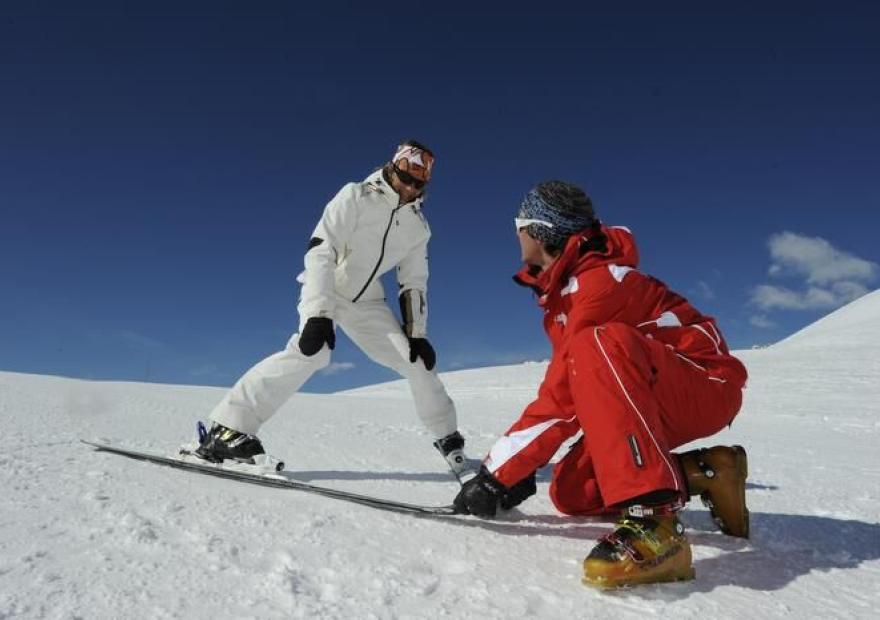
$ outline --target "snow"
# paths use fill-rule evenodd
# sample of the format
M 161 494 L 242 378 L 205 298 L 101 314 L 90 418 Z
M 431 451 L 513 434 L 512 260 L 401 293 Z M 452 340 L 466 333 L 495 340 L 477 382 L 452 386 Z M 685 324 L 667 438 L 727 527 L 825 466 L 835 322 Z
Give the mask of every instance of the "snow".
M 547 497 L 548 471 L 541 472 L 538 496 L 496 522 L 467 517 L 442 520 L 390 513 L 322 497 L 221 480 L 94 452 L 77 438 L 104 438 L 164 453 L 193 436 L 195 420 L 206 415 L 223 393 L 215 388 L 82 381 L 0 372 L 0 415 L 4 440 L 0 463 L 0 618 L 156 618 L 160 617 L 347 618 L 515 618 L 641 618 L 666 615 L 677 618 L 874 618 L 880 598 L 880 361 L 880 292 L 873 292 L 771 348 L 739 352 L 752 374 L 743 410 L 732 428 L 697 444 L 740 443 L 749 451 L 752 539 L 745 542 L 716 532 L 704 508 L 694 502 L 684 516 L 695 553 L 696 581 L 603 593 L 580 585 L 580 561 L 611 525 L 608 521 L 566 518 L 555 513 Z M 264 443 L 308 482 L 418 503 L 449 504 L 457 490 L 426 432 L 416 422 L 405 384 L 394 382 L 332 395 L 300 394 L 263 428 Z M 534 395 L 545 366 L 538 363 L 446 373 L 443 378 L 457 404 L 470 455 L 480 457 Z

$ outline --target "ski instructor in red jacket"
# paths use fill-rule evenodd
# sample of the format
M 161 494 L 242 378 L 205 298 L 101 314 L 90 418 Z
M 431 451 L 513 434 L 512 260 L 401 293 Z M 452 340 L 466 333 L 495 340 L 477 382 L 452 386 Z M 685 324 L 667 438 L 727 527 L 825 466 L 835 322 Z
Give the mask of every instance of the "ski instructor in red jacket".
M 514 280 L 534 291 L 543 310 L 543 324 L 552 345 L 552 357 L 536 399 L 493 446 L 478 475 L 466 483 L 454 501 L 458 511 L 485 517 L 494 516 L 498 508 L 509 509 L 536 492 L 535 471 L 548 463 L 563 443 L 580 435 L 554 467 L 549 495 L 560 512 L 573 515 L 618 514 L 616 530 L 600 540 L 584 562 L 584 583 L 605 587 L 688 579 L 694 577 L 690 548 L 676 515 L 691 495 L 701 495 L 724 533 L 744 537 L 748 536 L 748 512 L 745 506 L 746 452 L 739 446 L 719 446 L 676 455 L 670 451 L 686 443 L 712 435 L 731 423 L 740 408 L 747 374 L 743 364 L 731 354 L 713 318 L 704 315 L 660 281 L 638 270 L 638 253 L 632 233 L 627 228 L 604 226 L 596 217 L 590 198 L 578 187 L 558 180 L 541 183 L 524 197 L 515 224 L 525 264 Z

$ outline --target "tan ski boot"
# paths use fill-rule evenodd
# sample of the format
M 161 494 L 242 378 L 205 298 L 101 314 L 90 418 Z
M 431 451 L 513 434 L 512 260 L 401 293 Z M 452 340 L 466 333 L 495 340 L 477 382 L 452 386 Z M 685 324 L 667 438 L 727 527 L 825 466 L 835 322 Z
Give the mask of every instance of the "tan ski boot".
M 690 545 L 684 535 L 684 528 L 674 515 L 641 518 L 626 516 L 621 517 L 614 532 L 602 538 L 583 562 L 584 576 L 582 580 L 585 585 L 606 589 L 610 589 L 634 585 L 689 580 L 695 577 Z
M 746 452 L 742 446 L 718 446 L 691 451 L 677 455 L 685 473 L 690 495 L 699 495 L 705 505 L 709 508 L 713 519 L 723 533 L 731 536 L 749 538 L 749 512 L 746 506 L 745 488 L 748 472 Z

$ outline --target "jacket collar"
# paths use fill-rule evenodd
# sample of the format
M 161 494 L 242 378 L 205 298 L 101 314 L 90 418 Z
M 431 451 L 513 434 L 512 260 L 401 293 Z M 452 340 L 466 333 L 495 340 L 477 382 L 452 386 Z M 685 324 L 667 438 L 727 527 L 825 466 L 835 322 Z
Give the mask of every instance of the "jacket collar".
M 514 281 L 521 285 L 532 288 L 538 295 L 543 295 L 551 291 L 555 285 L 567 282 L 569 277 L 596 267 L 613 263 L 629 266 L 635 268 L 638 263 L 638 251 L 631 233 L 628 229 L 621 227 L 610 227 L 602 226 L 599 230 L 587 229 L 571 235 L 561 255 L 548 269 L 542 272 L 532 265 L 524 265 L 514 277 Z
M 364 180 L 364 184 L 370 187 L 385 199 L 386 202 L 393 208 L 398 206 L 400 198 L 399 195 L 387 181 L 383 173 L 383 169 L 380 168 L 372 173 Z M 421 209 L 424 199 L 424 193 L 414 200 L 401 206 L 406 206 L 411 205 L 417 210 Z
M 579 249 L 582 242 L 586 241 L 589 231 L 585 230 L 570 236 L 561 254 L 548 269 L 542 271 L 534 265 L 525 264 L 513 278 L 517 283 L 531 288 L 541 296 L 551 291 L 554 283 L 561 282 L 568 274 L 572 272 L 579 256 Z

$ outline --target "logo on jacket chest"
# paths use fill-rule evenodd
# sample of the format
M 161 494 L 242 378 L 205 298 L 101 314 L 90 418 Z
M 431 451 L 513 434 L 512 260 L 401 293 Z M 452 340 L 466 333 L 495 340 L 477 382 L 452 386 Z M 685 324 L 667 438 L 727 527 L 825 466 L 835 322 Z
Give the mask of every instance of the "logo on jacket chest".
M 559 325 L 564 328 L 567 324 L 568 316 L 565 311 L 558 311 L 555 309 L 546 308 L 544 314 L 544 322 L 545 328 L 549 330 L 555 325 Z
M 561 297 L 575 293 L 580 289 L 579 280 L 575 277 L 571 277 L 565 287 L 561 289 L 560 294 Z

